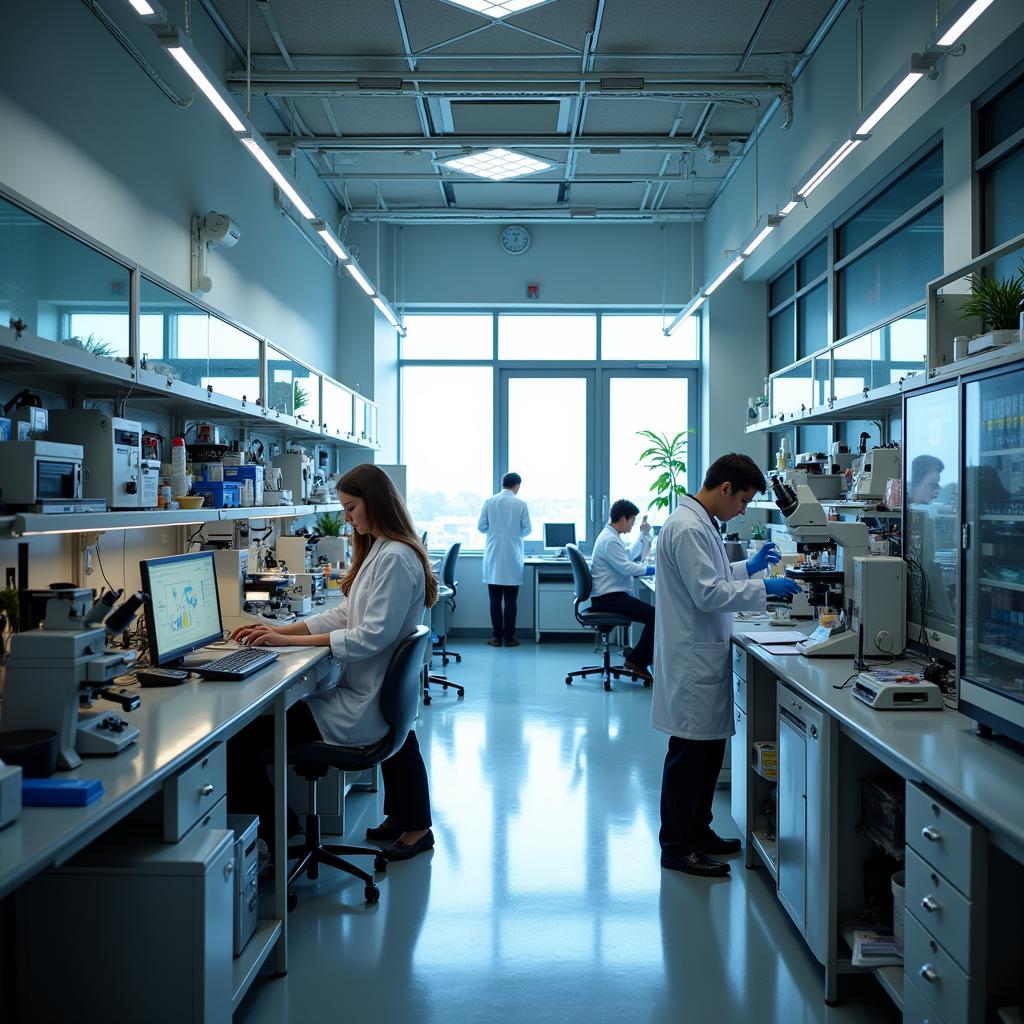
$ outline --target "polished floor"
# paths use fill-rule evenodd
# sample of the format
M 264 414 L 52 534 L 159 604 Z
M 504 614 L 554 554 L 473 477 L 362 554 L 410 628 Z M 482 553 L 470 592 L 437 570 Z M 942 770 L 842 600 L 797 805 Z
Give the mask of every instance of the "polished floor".
M 438 694 L 419 719 L 418 732 L 430 775 L 437 845 L 434 851 L 388 869 L 378 906 L 363 905 L 362 883 L 326 869 L 318 881 L 299 884 L 299 905 L 290 917 L 290 968 L 286 978 L 259 978 L 234 1019 L 255 1024 L 289 1021 L 350 1021 L 488 1024 L 578 1021 L 784 1023 L 898 1021 L 895 1008 L 871 977 L 844 978 L 843 1005 L 829 1009 L 822 999 L 822 973 L 784 914 L 761 871 L 748 871 L 734 858 L 731 880 L 702 880 L 660 869 L 657 844 L 660 771 L 667 738 L 649 727 L 650 691 L 623 681 L 609 694 L 593 679 L 564 685 L 565 671 L 593 662 L 587 646 L 559 644 L 493 650 L 481 641 L 461 641 L 462 662 L 448 671 L 467 687 L 464 700 Z M 379 819 L 379 795 L 359 794 L 348 797 L 348 834 L 353 838 Z M 716 827 L 724 834 L 735 834 L 725 791 L 716 798 Z

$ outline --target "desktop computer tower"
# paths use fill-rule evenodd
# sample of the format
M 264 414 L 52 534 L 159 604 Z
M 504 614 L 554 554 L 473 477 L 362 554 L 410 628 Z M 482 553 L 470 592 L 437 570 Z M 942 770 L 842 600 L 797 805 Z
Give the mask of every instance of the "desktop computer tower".
M 233 888 L 234 910 L 234 956 L 239 956 L 256 930 L 258 918 L 258 866 L 257 832 L 260 818 L 250 814 L 229 814 L 227 818 L 227 825 L 234 833 L 234 879 Z

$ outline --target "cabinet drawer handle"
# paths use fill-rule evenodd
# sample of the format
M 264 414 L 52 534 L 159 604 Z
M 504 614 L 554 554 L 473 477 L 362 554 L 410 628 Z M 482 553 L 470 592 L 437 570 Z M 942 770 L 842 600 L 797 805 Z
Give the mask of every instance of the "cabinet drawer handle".
M 939 905 L 932 895 L 927 895 L 921 899 L 921 905 L 924 910 L 930 913 L 936 913 L 939 909 Z
M 931 964 L 925 963 L 920 967 L 918 972 L 920 977 L 931 984 L 938 980 L 938 973 Z
M 932 826 L 926 826 L 921 829 L 921 834 L 923 838 L 930 842 L 936 843 L 941 841 L 941 835 L 937 829 Z
M 225 862 L 223 869 L 224 879 L 228 880 L 232 874 L 234 869 L 234 863 L 233 859 Z
M 209 797 L 214 793 L 215 789 L 214 785 L 210 783 L 206 783 L 199 787 L 199 795 L 202 797 Z

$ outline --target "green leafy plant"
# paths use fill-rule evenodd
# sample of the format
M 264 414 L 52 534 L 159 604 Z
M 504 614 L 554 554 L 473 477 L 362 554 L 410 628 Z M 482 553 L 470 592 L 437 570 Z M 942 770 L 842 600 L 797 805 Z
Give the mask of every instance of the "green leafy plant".
M 293 412 L 296 413 L 308 404 L 308 397 L 307 393 L 297 380 L 294 384 Z
M 678 433 L 671 439 L 667 435 L 645 430 L 637 432 L 638 436 L 645 438 L 651 444 L 638 456 L 638 464 L 658 474 L 650 487 L 654 495 L 648 505 L 648 509 L 667 509 L 670 513 L 676 506 L 678 497 L 687 493 L 685 486 L 681 481 L 685 479 L 686 465 L 684 458 L 688 441 L 686 435 L 694 431 L 688 429 Z
M 84 339 L 76 335 L 65 340 L 65 344 L 104 358 L 112 358 L 116 355 L 116 351 L 111 345 L 92 334 Z
M 12 632 L 17 629 L 20 605 L 19 594 L 18 590 L 12 587 L 0 590 L 0 615 L 6 618 L 9 628 Z
M 343 523 L 342 514 L 335 512 L 322 512 L 316 516 L 315 523 L 316 532 L 321 536 L 334 537 L 340 536 Z
M 968 278 L 970 285 L 970 297 L 960 305 L 960 319 L 975 319 L 981 321 L 991 330 L 1012 330 L 1018 327 L 1020 313 L 1024 304 L 1024 262 L 1015 277 L 1002 279 L 971 274 Z
M 750 539 L 756 541 L 762 541 L 767 539 L 768 535 L 766 524 L 761 523 L 753 523 L 750 530 Z

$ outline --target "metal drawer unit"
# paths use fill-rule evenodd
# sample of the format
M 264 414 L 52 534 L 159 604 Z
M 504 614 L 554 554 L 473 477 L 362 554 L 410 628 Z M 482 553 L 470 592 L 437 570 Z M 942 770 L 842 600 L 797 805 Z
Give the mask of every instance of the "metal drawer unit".
M 743 711 L 747 713 L 747 683 L 745 679 L 735 674 L 733 676 L 733 686 L 734 704 Z
M 902 1020 L 903 1024 L 947 1024 L 946 1020 L 934 1009 L 917 989 L 914 984 L 905 983 L 903 989 L 903 1013 Z
M 211 812 L 226 794 L 226 750 L 224 744 L 218 744 L 187 767 L 168 780 L 164 786 L 163 821 L 164 842 L 177 842 L 198 822 Z
M 734 643 L 732 647 L 732 670 L 734 675 L 745 681 L 748 675 L 747 670 L 747 652 L 738 644 Z
M 905 989 L 913 1006 L 925 1003 L 940 1019 L 971 1024 L 983 1021 L 985 1003 L 986 945 L 981 908 L 986 893 L 986 837 L 982 828 L 942 800 L 911 782 L 906 791 Z

